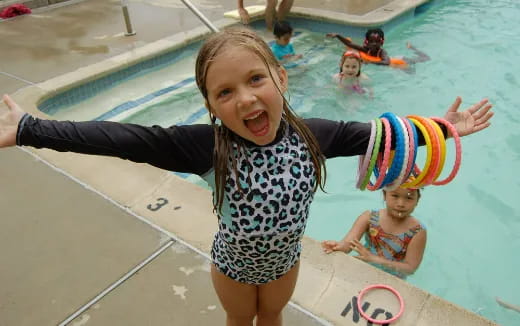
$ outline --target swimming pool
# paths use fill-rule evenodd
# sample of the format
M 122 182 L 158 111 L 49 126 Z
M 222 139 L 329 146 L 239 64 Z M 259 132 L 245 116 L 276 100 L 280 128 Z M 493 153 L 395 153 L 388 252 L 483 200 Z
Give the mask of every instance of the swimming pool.
M 519 160 L 520 148 L 514 141 L 517 120 L 513 114 L 515 108 L 515 89 L 519 86 L 513 71 L 520 71 L 514 59 L 520 52 L 518 37 L 508 25 L 520 12 L 519 6 L 509 1 L 490 3 L 484 0 L 440 2 L 434 9 L 423 13 L 413 20 L 387 30 L 385 47 L 391 55 L 407 55 L 405 44 L 408 40 L 431 56 L 433 61 L 416 65 L 416 74 L 410 75 L 397 70 L 368 65 L 364 70 L 374 81 L 375 98 L 371 100 L 361 97 L 347 97 L 330 83 L 330 76 L 336 72 L 342 47 L 337 41 L 324 39 L 323 32 L 340 32 L 358 37 L 362 34 L 357 29 L 296 20 L 294 24 L 302 33 L 294 38 L 295 48 L 306 56 L 306 63 L 289 69 L 291 105 L 301 116 L 366 121 L 386 111 L 401 114 L 442 115 L 457 94 L 463 96 L 466 104 L 474 102 L 486 95 L 497 105 L 493 128 L 463 141 L 463 165 L 458 177 L 448 186 L 426 189 L 415 215 L 426 224 L 429 231 L 428 246 L 421 269 L 408 280 L 426 290 L 505 325 L 518 325 L 519 315 L 501 308 L 494 301 L 495 295 L 511 303 L 519 303 L 519 282 L 515 282 L 516 270 L 520 267 L 515 255 L 520 243 L 514 231 L 519 229 L 519 205 L 515 203 L 519 186 L 510 176 Z M 192 80 L 196 47 L 182 50 L 171 66 L 150 66 L 128 83 L 108 83 L 112 88 L 111 93 L 98 93 L 87 101 L 71 105 L 64 109 L 43 103 L 41 107 L 61 119 L 104 119 L 162 125 L 207 122 L 201 99 Z M 363 210 L 382 207 L 383 203 L 379 193 L 361 192 L 353 189 L 357 160 L 350 158 L 329 160 L 328 194 L 317 193 L 306 234 L 317 239 L 342 237 L 353 221 Z M 322 32 L 311 34 L 304 26 Z
M 518 281 L 520 238 L 516 232 L 520 231 L 520 183 L 513 173 L 520 164 L 520 145 L 516 140 L 519 120 L 516 114 L 520 108 L 518 95 L 520 65 L 514 60 L 520 53 L 520 37 L 512 23 L 520 14 L 520 3 L 512 1 L 493 2 L 482 0 L 466 1 L 458 0 L 438 4 L 435 8 L 389 31 L 386 36 L 385 47 L 390 55 L 407 55 L 406 42 L 410 42 L 431 56 L 432 61 L 417 64 L 415 74 L 409 75 L 397 70 L 368 65 L 364 70 L 373 80 L 375 96 L 373 101 L 358 99 L 344 99 L 341 106 L 349 108 L 342 114 L 339 106 L 331 110 L 327 107 L 338 99 L 326 100 L 324 107 L 316 100 L 313 105 L 322 107 L 317 113 L 323 117 L 365 121 L 386 111 L 404 115 L 412 112 L 427 116 L 441 116 L 457 95 L 462 96 L 465 104 L 474 103 L 482 97 L 488 97 L 495 105 L 495 115 L 492 127 L 480 134 L 463 139 L 463 161 L 461 170 L 454 182 L 442 187 L 430 187 L 425 190 L 415 214 L 428 228 L 428 242 L 422 266 L 408 281 L 428 291 L 465 307 L 503 325 L 520 325 L 520 315 L 497 305 L 494 297 L 502 297 L 513 303 L 520 304 L 520 282 Z M 360 192 L 354 189 L 357 160 L 347 159 L 335 159 L 328 162 L 329 169 L 327 194 L 318 193 L 311 209 L 307 235 L 319 239 L 338 239 L 344 235 L 354 220 L 363 210 L 384 207 L 381 193 Z M 327 66 L 331 75 L 336 69 L 333 58 Z

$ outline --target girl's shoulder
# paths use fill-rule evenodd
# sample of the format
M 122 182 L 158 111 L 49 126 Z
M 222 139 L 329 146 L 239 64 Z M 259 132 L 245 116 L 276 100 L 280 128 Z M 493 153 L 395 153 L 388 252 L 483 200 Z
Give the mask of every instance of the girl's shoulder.
M 370 81 L 370 78 L 365 73 L 361 73 L 359 77 L 358 78 L 363 81 Z
M 409 217 L 408 225 L 410 229 L 413 229 L 417 231 L 417 232 L 421 230 L 426 230 L 426 228 L 424 224 L 418 219 L 412 216 Z

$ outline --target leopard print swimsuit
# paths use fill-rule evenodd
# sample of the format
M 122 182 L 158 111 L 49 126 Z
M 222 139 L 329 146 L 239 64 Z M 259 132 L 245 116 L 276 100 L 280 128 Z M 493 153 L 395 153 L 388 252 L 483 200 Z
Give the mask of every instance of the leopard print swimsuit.
M 218 222 L 219 229 L 215 236 L 211 254 L 215 266 L 226 275 L 238 281 L 253 284 L 261 284 L 280 278 L 297 263 L 301 251 L 300 242 L 304 232 L 310 205 L 314 195 L 315 173 L 308 148 L 291 126 L 281 131 L 274 142 L 266 146 L 249 145 L 239 151 L 235 148 L 239 173 L 238 179 L 232 171 L 226 184 L 222 212 Z M 144 126 L 103 121 L 74 122 L 39 119 L 26 114 L 19 123 L 16 138 L 17 145 L 89 154 L 112 156 L 137 162 L 146 163 L 165 170 L 196 174 L 202 177 L 215 189 L 213 153 L 215 148 L 214 129 L 206 124 L 163 127 L 157 126 Z M 323 119 L 304 119 L 306 124 L 315 137 L 325 158 L 365 154 L 370 134 L 370 123 L 334 121 Z M 243 194 L 238 189 L 236 182 L 240 182 Z M 419 143 L 424 145 L 424 139 L 420 136 Z
M 225 195 L 223 213 L 219 218 L 219 230 L 215 235 L 211 255 L 216 268 L 229 277 L 240 282 L 252 284 L 262 284 L 279 278 L 289 271 L 298 261 L 301 250 L 300 241 L 304 233 L 310 204 L 313 198 L 315 181 L 314 167 L 308 150 L 304 142 L 296 132 L 291 132 L 292 128 L 287 128 L 284 136 L 279 142 L 263 147 L 248 147 L 239 152 L 235 144 L 235 155 L 237 159 L 238 180 L 233 172 L 229 172 L 229 178 L 225 188 Z M 214 184 L 214 174 L 210 173 L 204 177 L 210 185 Z M 243 194 L 238 190 L 237 181 L 242 187 Z

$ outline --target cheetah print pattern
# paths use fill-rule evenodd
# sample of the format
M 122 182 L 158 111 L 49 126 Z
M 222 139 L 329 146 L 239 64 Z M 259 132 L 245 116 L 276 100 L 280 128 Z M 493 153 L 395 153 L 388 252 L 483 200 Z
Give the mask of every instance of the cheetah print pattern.
M 219 230 L 215 236 L 211 254 L 214 263 L 218 270 L 236 281 L 252 284 L 262 284 L 279 278 L 289 271 L 298 261 L 301 250 L 300 241 L 304 233 L 310 205 L 314 195 L 315 173 L 311 157 L 306 145 L 297 133 L 290 128 L 286 128 L 285 134 L 280 141 L 272 145 L 263 147 L 249 147 L 240 153 L 236 149 L 238 180 L 234 172 L 230 172 L 226 185 L 223 212 L 227 213 L 219 217 Z M 243 189 L 243 194 L 238 190 L 237 181 Z

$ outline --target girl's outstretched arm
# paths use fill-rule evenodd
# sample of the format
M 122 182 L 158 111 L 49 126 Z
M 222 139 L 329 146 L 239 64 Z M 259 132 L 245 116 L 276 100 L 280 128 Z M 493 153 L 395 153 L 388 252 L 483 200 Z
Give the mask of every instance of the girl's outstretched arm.
M 16 139 L 18 128 L 19 123 L 25 113 L 8 95 L 4 95 L 3 98 L 4 103 L 7 105 L 7 112 L 3 113 L 0 117 L 0 148 L 14 146 L 16 145 Z
M 346 38 L 336 33 L 329 33 L 325 35 L 328 37 L 334 37 L 341 41 L 342 43 L 351 48 L 356 50 L 364 52 L 366 51 L 365 48 L 357 44 L 353 43 L 351 39 L 350 38 Z
M 333 251 L 342 251 L 348 253 L 352 250 L 350 247 L 350 242 L 353 240 L 357 240 L 361 239 L 362 235 L 368 230 L 370 215 L 370 211 L 364 211 L 356 220 L 349 231 L 342 240 L 338 241 L 331 240 L 327 240 L 322 242 L 322 246 L 325 252 L 329 253 Z
M 460 136 L 466 136 L 480 131 L 490 126 L 490 120 L 494 113 L 495 112 L 490 112 L 492 105 L 488 103 L 488 99 L 483 99 L 477 103 L 474 104 L 464 111 L 459 112 L 458 109 L 462 101 L 461 97 L 457 97 L 454 103 L 450 107 L 444 117 L 448 121 L 453 124 Z
M 411 275 L 417 270 L 422 260 L 426 244 L 426 230 L 422 230 L 416 234 L 408 245 L 406 255 L 402 262 L 392 261 L 380 256 L 373 254 L 357 240 L 353 240 L 350 244 L 351 250 L 355 251 L 360 255 L 355 257 L 364 261 L 381 265 L 406 275 Z
M 117 157 L 139 163 L 146 163 L 166 170 L 193 173 L 200 175 L 210 170 L 213 165 L 214 135 L 213 127 L 205 124 L 173 126 L 166 128 L 159 126 L 143 126 L 135 124 L 104 121 L 87 121 L 79 122 L 39 119 L 23 112 L 17 104 L 8 96 L 4 96 L 4 100 L 8 107 L 9 111 L 0 117 L 0 147 L 5 147 L 17 145 L 52 149 L 57 151 Z

